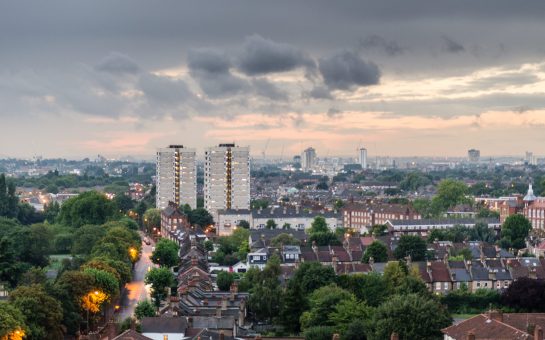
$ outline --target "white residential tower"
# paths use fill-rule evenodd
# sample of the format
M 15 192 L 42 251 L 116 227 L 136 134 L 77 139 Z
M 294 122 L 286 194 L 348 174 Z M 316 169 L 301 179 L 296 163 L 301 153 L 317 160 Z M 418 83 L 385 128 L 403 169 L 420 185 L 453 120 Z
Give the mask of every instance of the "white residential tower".
M 162 148 L 157 151 L 157 155 L 156 206 L 157 208 L 162 209 L 166 208 L 170 200 L 178 205 L 185 204 L 189 204 L 192 208 L 196 208 L 197 202 L 197 190 L 196 179 L 197 175 L 196 166 L 196 153 L 195 149 L 187 148 L 182 145 L 171 145 L 166 148 Z
M 204 202 L 205 207 L 214 217 L 217 222 L 217 211 L 221 209 L 250 209 L 250 170 L 249 147 L 241 147 L 234 144 L 220 144 L 219 146 L 207 148 L 205 153 Z

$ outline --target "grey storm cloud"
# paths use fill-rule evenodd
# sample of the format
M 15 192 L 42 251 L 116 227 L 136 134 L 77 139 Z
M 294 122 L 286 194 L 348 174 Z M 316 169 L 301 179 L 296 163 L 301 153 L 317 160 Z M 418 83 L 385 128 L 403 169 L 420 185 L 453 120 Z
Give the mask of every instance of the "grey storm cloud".
M 305 93 L 304 92 L 304 97 L 316 99 L 322 99 L 333 100 L 334 98 L 330 91 L 327 87 L 319 85 L 316 86 L 315 86 L 309 91 Z
M 445 35 L 441 35 L 442 45 L 442 50 L 449 53 L 460 53 L 465 51 L 465 47 L 459 42 Z
M 189 69 L 193 72 L 197 72 L 202 71 L 214 74 L 215 73 L 228 73 L 231 66 L 231 62 L 226 54 L 217 51 L 204 49 L 193 49 L 188 51 L 188 65 Z
M 315 61 L 302 51 L 290 45 L 282 43 L 278 43 L 262 37 L 258 35 L 253 35 L 246 38 L 239 56 L 237 65 L 240 71 L 248 75 L 258 75 L 270 73 L 290 71 L 300 67 L 311 69 L 315 68 Z
M 231 64 L 228 56 L 224 53 L 209 49 L 200 49 L 198 50 L 189 50 L 187 61 L 191 77 L 196 80 L 199 86 L 205 94 L 212 98 L 221 98 L 236 95 L 251 88 L 248 80 L 242 78 L 232 74 L 230 70 Z
M 289 99 L 287 92 L 282 90 L 272 83 L 265 79 L 257 78 L 252 80 L 252 84 L 255 90 L 257 95 L 268 98 L 274 100 L 285 101 Z
M 106 72 L 114 74 L 137 74 L 140 70 L 140 68 L 136 62 L 127 56 L 123 54 L 116 52 L 112 52 L 98 63 L 94 68 L 98 71 Z
M 319 61 L 319 69 L 326 85 L 332 89 L 348 90 L 356 86 L 366 86 L 379 84 L 381 73 L 376 64 L 363 60 L 356 52 L 346 51 L 328 58 L 321 58 Z
M 403 54 L 407 48 L 402 47 L 395 41 L 387 41 L 384 37 L 377 35 L 370 35 L 360 41 L 360 44 L 363 49 L 373 48 L 383 50 L 388 56 L 395 56 Z
M 147 99 L 155 104 L 174 106 L 185 102 L 193 97 L 193 95 L 185 81 L 178 79 L 169 78 L 147 73 L 141 76 L 138 81 L 138 87 L 145 95 Z

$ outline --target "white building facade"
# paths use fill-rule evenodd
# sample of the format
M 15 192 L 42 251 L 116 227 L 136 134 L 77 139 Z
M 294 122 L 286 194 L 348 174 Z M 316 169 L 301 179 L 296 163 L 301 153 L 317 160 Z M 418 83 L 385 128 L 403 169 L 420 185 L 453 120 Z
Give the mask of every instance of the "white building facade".
M 367 149 L 363 148 L 360 148 L 359 151 L 359 162 L 362 168 L 363 169 L 367 169 Z
M 301 158 L 302 164 L 302 170 L 306 172 L 311 171 L 314 167 L 316 163 L 316 152 L 314 148 L 310 147 L 306 149 L 305 149 L 303 153 Z
M 205 155 L 204 198 L 204 206 L 214 217 L 217 222 L 217 214 L 218 210 L 231 209 L 249 209 L 250 205 L 250 170 L 249 147 L 241 147 L 234 144 L 221 144 L 216 147 L 211 147 L 206 150 Z
M 176 203 L 176 205 L 189 204 L 192 208 L 196 208 L 197 202 L 197 186 L 196 153 L 195 149 L 187 148 L 182 145 L 171 145 L 166 148 L 162 148 L 157 151 L 157 159 L 156 163 L 157 171 L 156 187 L 157 191 L 156 196 L 156 207 L 160 209 L 165 209 L 168 205 L 169 201 Z

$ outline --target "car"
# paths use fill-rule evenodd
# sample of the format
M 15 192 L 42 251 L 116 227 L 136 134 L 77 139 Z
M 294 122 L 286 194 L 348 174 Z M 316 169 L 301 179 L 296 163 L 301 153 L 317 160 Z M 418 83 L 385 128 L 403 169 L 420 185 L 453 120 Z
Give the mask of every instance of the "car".
M 144 238 L 144 242 L 146 245 L 150 245 L 151 243 L 149 239 L 150 238 L 145 237 L 147 238 Z
M 155 247 L 152 247 L 151 251 L 152 250 L 153 253 L 155 251 Z

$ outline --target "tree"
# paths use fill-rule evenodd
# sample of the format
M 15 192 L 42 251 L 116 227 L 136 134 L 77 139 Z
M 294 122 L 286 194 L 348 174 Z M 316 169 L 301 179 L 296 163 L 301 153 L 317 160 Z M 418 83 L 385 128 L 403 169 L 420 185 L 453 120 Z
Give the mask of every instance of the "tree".
M 189 220 L 192 225 L 197 225 L 203 228 L 214 224 L 213 216 L 204 208 L 198 208 L 193 210 L 192 210 L 188 217 L 189 217 Z
M 246 274 L 239 287 L 246 288 L 250 291 L 249 308 L 251 314 L 256 321 L 265 321 L 272 323 L 274 318 L 278 316 L 280 312 L 282 304 L 282 289 L 279 280 L 279 276 L 281 272 L 280 265 L 281 261 L 277 255 L 272 255 L 265 267 L 262 271 L 254 267 L 250 269 Z
M 354 294 L 358 300 L 365 302 L 367 305 L 375 307 L 384 302 L 391 293 L 390 285 L 382 275 L 373 272 L 368 274 L 343 275 L 339 275 L 336 280 L 338 285 Z
M 384 275 L 383 273 L 384 278 L 390 287 L 393 288 L 401 285 L 403 281 L 408 274 L 408 269 L 404 262 L 400 261 L 391 261 L 386 264 L 384 271 Z
M 386 262 L 388 259 L 388 250 L 387 248 L 382 242 L 378 241 L 373 241 L 366 249 L 364 253 L 362 258 L 362 262 L 367 263 L 369 263 L 370 258 L 372 257 L 375 262 Z
M 47 294 L 42 285 L 31 285 L 29 286 L 20 286 L 10 293 L 10 302 L 22 312 L 25 318 L 25 322 L 28 327 L 27 339 L 63 339 L 62 325 L 63 313 L 60 303 L 52 297 Z
M 317 232 L 310 234 L 308 240 L 311 244 L 315 244 L 318 246 L 339 245 L 341 245 L 341 243 L 334 232 L 328 232 Z
M 293 237 L 293 235 L 285 233 L 282 233 L 272 238 L 270 242 L 271 246 L 275 247 L 279 247 L 283 245 L 300 245 L 300 241 L 297 238 Z
M 422 261 L 426 259 L 426 253 L 427 247 L 425 241 L 419 237 L 414 235 L 401 235 L 398 245 L 394 251 L 394 256 L 398 259 L 402 259 L 410 255 L 413 261 Z
M 401 339 L 437 339 L 442 337 L 441 329 L 451 325 L 452 320 L 448 312 L 444 307 L 434 300 L 425 298 L 417 294 L 410 294 L 406 295 L 395 295 L 376 309 L 375 317 L 373 322 L 374 336 L 379 339 L 387 339 L 395 331 Z
M 146 231 L 150 234 L 153 232 L 153 228 L 159 228 L 161 224 L 161 213 L 160 209 L 152 208 L 148 209 L 147 209 L 143 215 L 143 220 Z
M 287 288 L 284 294 L 281 316 L 281 322 L 287 331 L 296 332 L 300 331 L 300 318 L 302 314 L 307 308 L 308 303 L 307 298 L 312 291 L 335 282 L 335 273 L 332 267 L 328 266 L 323 266 L 319 263 L 313 262 L 303 262 L 294 273 L 292 279 L 289 280 Z
M 71 271 L 64 271 L 57 280 L 57 281 L 50 289 L 57 300 L 61 302 L 63 313 L 63 325 L 65 325 L 67 329 L 67 334 L 74 335 L 80 331 L 80 325 L 83 320 L 81 304 L 83 297 L 90 292 L 94 292 L 96 288 L 95 285 L 94 277 L 82 271 Z
M 490 228 L 489 228 L 487 224 L 482 222 L 477 222 L 474 227 L 470 230 L 470 236 L 471 240 L 476 241 L 480 241 L 488 243 L 494 243 L 496 240 L 496 235 L 494 231 Z
M 25 323 L 25 319 L 23 314 L 18 308 L 13 305 L 9 303 L 0 301 L 0 339 L 4 340 L 21 339 L 26 332 L 28 332 L 28 329 Z
M 256 199 L 251 202 L 251 209 L 265 209 L 267 208 L 269 204 L 268 200 L 264 199 Z
M 525 248 L 525 240 L 529 233 L 532 228 L 530 221 L 522 215 L 518 214 L 514 214 L 506 218 L 502 226 L 501 231 L 501 235 L 502 247 L 511 248 L 520 249 Z
M 60 207 L 59 203 L 55 201 L 49 204 L 45 204 L 44 207 L 44 217 L 46 221 L 50 224 L 56 223 L 55 222 L 60 212 Z
M 59 216 L 59 221 L 63 224 L 68 226 L 79 227 L 86 224 L 103 224 L 113 217 L 116 213 L 115 203 L 107 199 L 105 195 L 94 191 L 88 191 L 69 199 L 63 203 Z
M 545 291 L 545 282 L 542 280 L 538 280 L 525 277 L 521 277 L 513 282 L 504 292 L 501 297 L 502 304 L 515 309 L 518 311 L 533 312 L 545 312 L 545 295 L 543 294 Z
M 157 243 L 151 257 L 152 262 L 161 266 L 171 268 L 179 263 L 179 247 L 177 243 L 171 240 L 166 239 L 162 238 Z
M 25 265 L 17 259 L 17 255 L 14 250 L 11 239 L 9 239 L 6 237 L 0 237 L 0 282 L 8 282 L 10 286 L 14 287 L 25 270 Z
M 329 230 L 327 223 L 324 217 L 322 216 L 316 216 L 313 221 L 311 225 L 311 228 L 308 229 L 308 233 L 311 234 L 321 232 L 328 232 Z
M 316 327 L 311 327 L 305 330 L 304 334 L 305 338 L 305 340 L 331 340 L 335 331 L 334 327 L 328 326 L 314 326 Z
M 135 309 L 134 313 L 137 319 L 140 320 L 145 317 L 152 317 L 156 316 L 156 312 L 155 308 L 152 303 L 148 300 L 142 300 L 144 301 L 139 301 Z
M 325 325 L 334 326 L 332 318 L 329 315 L 335 311 L 337 306 L 346 300 L 354 299 L 353 295 L 347 291 L 333 284 L 322 287 L 314 291 L 309 297 L 309 310 L 303 313 L 300 319 L 302 328 L 304 329 L 315 326 Z
M 85 255 L 90 254 L 95 245 L 101 239 L 106 235 L 106 231 L 103 227 L 96 225 L 84 225 L 79 228 L 74 232 L 73 241 L 73 245 L 71 250 L 72 254 L 77 255 Z
M 118 194 L 114 197 L 113 201 L 120 212 L 127 213 L 129 210 L 133 209 L 135 204 L 131 197 L 126 194 Z
M 10 237 L 12 241 L 12 246 L 19 260 L 29 263 L 35 266 L 44 267 L 49 263 L 49 256 L 51 252 L 51 240 L 53 237 L 51 231 L 47 226 L 41 224 L 39 225 L 25 226 L 20 228 L 16 228 L 11 234 Z
M 152 296 L 154 300 L 154 303 L 157 308 L 160 306 L 160 302 L 166 297 L 166 289 L 170 287 L 174 284 L 174 278 L 173 274 L 169 269 L 164 267 L 151 269 L 146 275 L 145 279 L 145 283 L 151 285 L 153 291 Z
M 267 219 L 266 226 L 264 226 L 268 229 L 276 229 L 277 225 L 275 221 L 273 219 L 269 219 L 268 221 Z
M 316 190 L 328 190 L 329 188 L 326 182 L 321 182 L 316 185 Z
M 214 243 L 212 241 L 208 240 L 207 240 L 204 242 L 204 246 L 207 251 L 210 252 L 214 250 Z
M 244 220 L 240 220 L 238 224 L 237 223 L 237 227 L 243 228 L 245 229 L 249 229 L 250 227 L 250 226 L 249 222 Z
M 432 205 L 436 205 L 441 211 L 445 211 L 449 208 L 453 207 L 459 204 L 470 203 L 470 200 L 465 196 L 469 192 L 467 185 L 463 182 L 451 179 L 445 179 L 438 184 L 436 196 L 432 199 Z
M 220 271 L 217 275 L 217 277 L 216 282 L 219 290 L 224 291 L 229 291 L 231 286 L 234 281 L 234 275 L 235 274 L 224 271 Z
M 354 319 L 347 327 L 346 331 L 341 335 L 341 340 L 366 340 L 367 338 L 366 334 L 369 332 L 369 327 L 365 321 L 360 319 Z
M 120 282 L 117 280 L 116 275 L 108 271 L 94 268 L 86 268 L 82 271 L 94 278 L 95 287 L 107 294 L 107 300 L 109 301 L 116 298 L 119 294 Z
M 373 309 L 367 306 L 366 304 L 359 301 L 353 296 L 348 299 L 344 299 L 334 306 L 334 310 L 329 314 L 329 318 L 332 324 L 343 334 L 344 334 L 354 320 L 365 320 L 367 324 L 372 317 L 373 313 Z M 364 327 L 368 329 L 368 324 Z

